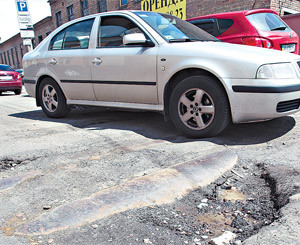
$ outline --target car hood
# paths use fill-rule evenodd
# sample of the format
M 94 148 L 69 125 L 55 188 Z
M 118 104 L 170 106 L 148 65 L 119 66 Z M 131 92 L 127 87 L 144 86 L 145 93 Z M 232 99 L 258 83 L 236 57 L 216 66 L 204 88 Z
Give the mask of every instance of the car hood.
M 174 59 L 175 55 L 177 60 L 181 58 L 183 64 L 182 65 L 187 67 L 195 65 L 197 67 L 205 69 L 214 73 L 217 77 L 230 78 L 254 78 L 259 67 L 264 64 L 291 62 L 295 62 L 295 60 L 300 60 L 300 56 L 280 51 L 256 47 L 220 42 L 190 42 L 172 43 L 168 44 L 162 52 L 160 52 L 161 58 L 170 56 Z
M 254 62 L 258 64 L 272 63 L 285 62 L 291 62 L 295 60 L 300 59 L 300 56 L 293 54 L 276 50 L 263 48 L 244 45 L 227 43 L 223 42 L 214 42 L 209 41 L 205 42 L 201 42 L 181 43 L 173 43 L 184 49 L 184 52 L 190 51 L 197 55 L 200 53 L 203 55 L 207 54 L 214 55 L 217 57 L 222 57 L 227 59 L 236 60 L 247 62 Z

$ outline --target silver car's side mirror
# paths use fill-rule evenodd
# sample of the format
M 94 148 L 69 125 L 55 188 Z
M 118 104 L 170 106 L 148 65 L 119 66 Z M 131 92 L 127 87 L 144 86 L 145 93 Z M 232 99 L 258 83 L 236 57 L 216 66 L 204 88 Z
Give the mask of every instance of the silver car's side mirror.
M 133 34 L 128 34 L 123 37 L 123 44 L 126 45 L 138 45 L 149 46 L 153 46 L 155 45 L 150 45 L 148 44 L 153 42 L 149 41 L 148 41 L 144 35 L 145 34 L 139 33 L 131 33 Z

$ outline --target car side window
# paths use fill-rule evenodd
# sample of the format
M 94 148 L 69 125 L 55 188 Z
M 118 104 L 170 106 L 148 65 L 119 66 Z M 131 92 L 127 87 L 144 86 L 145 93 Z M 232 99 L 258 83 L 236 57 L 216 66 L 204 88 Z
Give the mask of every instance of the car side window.
M 64 30 L 60 32 L 51 40 L 51 42 L 49 48 L 51 50 L 58 50 L 62 49 L 63 41 L 65 34 L 65 30 Z
M 141 29 L 135 24 L 127 18 L 118 16 L 110 16 L 106 17 L 102 17 L 101 19 L 101 23 L 99 28 L 98 37 L 98 47 L 120 47 L 124 46 L 123 43 L 123 37 L 128 34 L 137 33 L 143 33 Z
M 209 19 L 204 19 L 189 21 L 193 24 L 205 31 L 214 36 L 216 36 L 218 35 L 216 19 L 211 18 Z
M 93 25 L 94 19 L 87 19 L 89 20 L 82 21 L 74 24 L 68 27 L 60 32 L 51 40 L 49 48 L 51 50 L 72 49 L 87 49 L 89 45 L 89 41 L 91 30 Z
M 220 35 L 227 31 L 234 23 L 235 22 L 231 19 L 218 19 L 218 27 L 219 31 L 218 35 Z

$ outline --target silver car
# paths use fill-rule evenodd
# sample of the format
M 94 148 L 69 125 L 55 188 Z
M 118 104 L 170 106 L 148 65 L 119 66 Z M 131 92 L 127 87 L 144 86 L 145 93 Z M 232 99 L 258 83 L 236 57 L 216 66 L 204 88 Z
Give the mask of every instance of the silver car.
M 178 130 L 190 137 L 204 137 L 215 136 L 224 130 L 230 121 L 237 123 L 266 120 L 287 115 L 299 111 L 300 99 L 300 56 L 272 50 L 225 43 L 221 42 L 197 27 L 173 16 L 151 12 L 137 11 L 117 11 L 88 16 L 66 23 L 57 29 L 50 35 L 33 51 L 25 55 L 23 60 L 25 88 L 30 95 L 36 98 L 37 105 L 42 107 L 45 114 L 50 117 L 65 117 L 70 109 L 70 105 L 86 105 L 158 111 L 165 115 L 166 120 L 170 119 Z

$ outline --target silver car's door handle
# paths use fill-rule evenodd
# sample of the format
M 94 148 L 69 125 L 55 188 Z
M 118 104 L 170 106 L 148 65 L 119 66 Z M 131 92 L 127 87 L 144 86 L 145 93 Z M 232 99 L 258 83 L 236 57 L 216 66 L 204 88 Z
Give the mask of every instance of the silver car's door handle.
M 102 62 L 101 58 L 97 58 L 99 57 L 96 58 L 91 62 L 96 65 L 100 65 Z
M 57 64 L 57 60 L 53 58 L 54 59 L 51 59 L 49 63 L 53 65 Z

